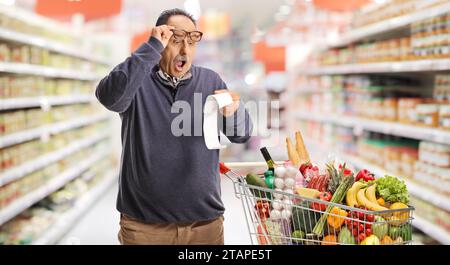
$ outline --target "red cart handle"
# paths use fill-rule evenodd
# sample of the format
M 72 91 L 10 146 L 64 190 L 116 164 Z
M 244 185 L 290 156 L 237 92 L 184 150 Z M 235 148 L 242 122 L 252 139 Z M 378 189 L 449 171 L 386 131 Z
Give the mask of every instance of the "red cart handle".
M 221 174 L 225 174 L 229 172 L 231 170 L 222 162 L 220 162 L 219 165 L 219 169 Z

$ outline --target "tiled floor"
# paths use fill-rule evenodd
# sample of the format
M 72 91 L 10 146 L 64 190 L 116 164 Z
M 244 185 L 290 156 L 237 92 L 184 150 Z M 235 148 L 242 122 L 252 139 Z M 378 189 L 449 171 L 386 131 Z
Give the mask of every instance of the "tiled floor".
M 117 238 L 117 234 L 119 230 L 119 214 L 116 210 L 115 203 L 117 192 L 117 186 L 114 186 L 104 195 L 66 235 L 60 242 L 60 244 L 107 245 L 114 245 L 119 244 Z M 241 202 L 235 197 L 232 182 L 224 177 L 222 183 L 222 198 L 226 208 L 224 228 L 225 230 L 225 244 L 250 244 L 250 239 Z

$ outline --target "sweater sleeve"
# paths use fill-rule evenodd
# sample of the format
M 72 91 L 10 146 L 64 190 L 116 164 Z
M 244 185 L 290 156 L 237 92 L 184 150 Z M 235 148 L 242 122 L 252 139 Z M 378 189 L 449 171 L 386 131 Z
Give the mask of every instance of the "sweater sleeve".
M 223 120 L 221 131 L 223 132 L 232 143 L 243 143 L 247 142 L 250 138 L 253 130 L 253 124 L 249 114 L 245 107 L 243 102 L 241 100 L 239 106 L 235 113 L 231 116 L 227 117 L 220 115 Z M 219 89 L 228 89 L 224 81 L 218 76 L 220 84 Z
M 115 112 L 121 113 L 127 110 L 133 100 L 135 95 L 141 84 L 144 77 L 161 59 L 161 53 L 164 48 L 161 42 L 152 36 L 148 42 L 143 43 L 134 53 L 123 62 L 118 65 L 105 77 L 99 82 L 95 92 L 97 99 L 108 109 Z

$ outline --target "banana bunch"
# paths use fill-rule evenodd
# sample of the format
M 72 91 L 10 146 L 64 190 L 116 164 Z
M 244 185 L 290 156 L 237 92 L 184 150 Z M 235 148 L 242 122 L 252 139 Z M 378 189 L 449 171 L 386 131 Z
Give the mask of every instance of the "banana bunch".
M 370 210 L 375 211 L 384 211 L 389 209 L 380 205 L 377 201 L 375 193 L 376 191 L 376 184 L 367 187 L 365 183 L 357 181 L 352 186 L 346 193 L 346 202 L 348 206 L 354 207 L 359 206 L 363 206 Z

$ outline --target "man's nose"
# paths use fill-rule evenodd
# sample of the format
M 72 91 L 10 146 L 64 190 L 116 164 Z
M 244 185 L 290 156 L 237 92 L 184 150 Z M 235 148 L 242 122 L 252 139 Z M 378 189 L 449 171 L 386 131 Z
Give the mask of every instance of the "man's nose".
M 189 44 L 188 46 L 187 38 L 183 41 L 183 45 L 181 46 L 180 53 L 183 55 L 187 54 L 187 53 L 189 49 Z

